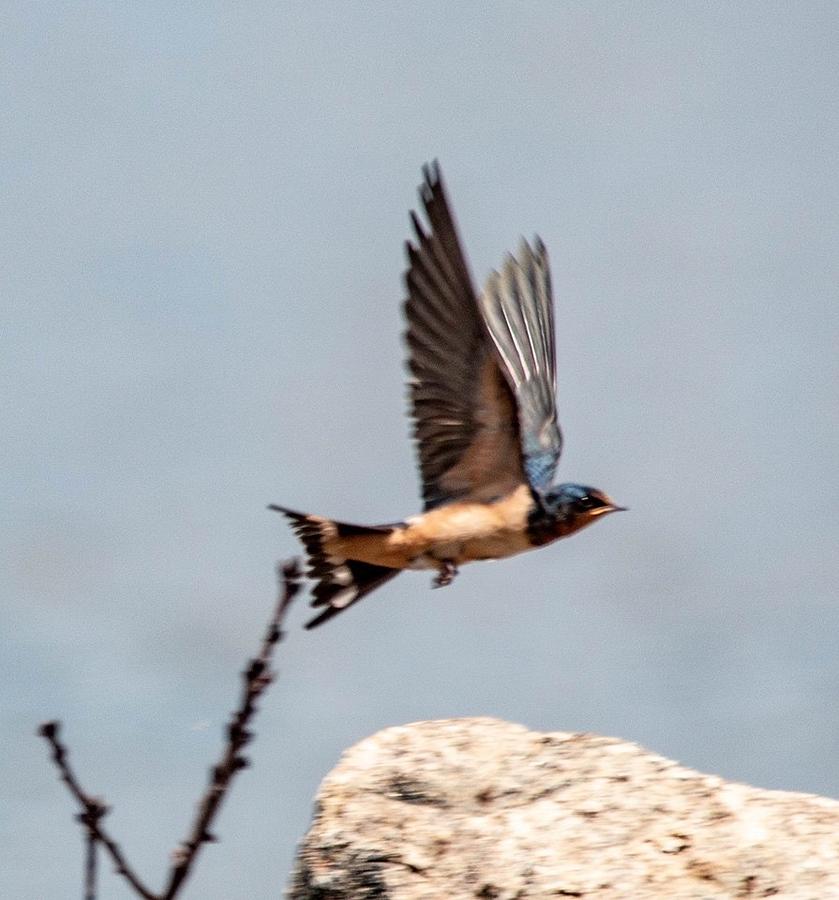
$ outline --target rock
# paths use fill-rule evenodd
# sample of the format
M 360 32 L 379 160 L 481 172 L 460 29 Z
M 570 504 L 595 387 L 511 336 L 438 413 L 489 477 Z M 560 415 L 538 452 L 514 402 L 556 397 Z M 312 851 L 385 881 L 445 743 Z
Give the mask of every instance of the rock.
M 658 898 L 782 898 L 816 900 L 839 898 L 839 802 L 816 796 L 758 789 L 698 773 L 625 741 L 585 734 L 531 732 L 524 727 L 486 718 L 427 721 L 385 730 L 352 747 L 320 787 L 313 823 L 300 848 L 288 896 L 294 900 L 358 900 L 376 898 L 435 900 L 584 897 L 599 900 Z

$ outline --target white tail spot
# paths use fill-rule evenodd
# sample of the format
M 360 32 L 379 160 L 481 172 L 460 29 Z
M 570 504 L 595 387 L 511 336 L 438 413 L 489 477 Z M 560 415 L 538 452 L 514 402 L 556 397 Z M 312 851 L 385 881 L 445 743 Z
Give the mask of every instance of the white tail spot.
M 338 565 L 330 574 L 330 580 L 335 583 L 343 586 L 347 586 L 353 584 L 353 577 L 351 571 L 347 565 Z
M 329 602 L 331 607 L 340 609 L 349 605 L 358 595 L 358 589 L 354 586 L 344 588 L 334 596 Z

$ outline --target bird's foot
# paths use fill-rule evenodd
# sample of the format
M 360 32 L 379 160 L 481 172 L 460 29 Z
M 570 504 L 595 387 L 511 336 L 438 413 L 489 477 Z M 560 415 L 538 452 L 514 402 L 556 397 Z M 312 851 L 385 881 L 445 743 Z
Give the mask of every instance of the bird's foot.
M 451 584 L 458 572 L 457 565 L 451 560 L 443 560 L 440 564 L 438 575 L 433 579 L 432 586 L 434 588 L 444 587 Z

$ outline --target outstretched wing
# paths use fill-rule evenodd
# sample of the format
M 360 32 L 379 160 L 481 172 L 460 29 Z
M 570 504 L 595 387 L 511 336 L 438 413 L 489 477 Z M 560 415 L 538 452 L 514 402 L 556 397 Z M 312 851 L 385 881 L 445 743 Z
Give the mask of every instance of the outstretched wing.
M 488 279 L 483 293 L 479 299 L 480 309 L 516 401 L 524 471 L 531 488 L 540 496 L 550 487 L 562 448 L 562 438 L 557 419 L 555 395 L 556 367 L 553 303 L 547 251 L 538 237 L 533 248 L 523 239 L 517 259 L 509 255 L 501 272 L 493 272 Z
M 428 232 L 412 212 L 415 240 L 406 244 L 408 266 L 405 274 L 407 331 L 410 401 L 415 424 L 423 497 L 426 509 L 456 500 L 491 501 L 525 482 L 515 398 L 511 389 L 516 382 L 503 374 L 481 313 L 437 164 L 425 168 L 420 195 L 429 226 Z

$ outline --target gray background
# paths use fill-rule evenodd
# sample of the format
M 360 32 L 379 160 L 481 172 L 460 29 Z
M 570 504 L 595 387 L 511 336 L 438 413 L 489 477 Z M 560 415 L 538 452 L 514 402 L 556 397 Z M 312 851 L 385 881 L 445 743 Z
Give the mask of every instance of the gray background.
M 238 672 L 256 645 L 274 597 L 273 561 L 297 550 L 285 523 L 264 508 L 272 501 L 360 522 L 394 520 L 420 508 L 404 403 L 400 307 L 403 240 L 422 162 L 440 157 L 478 279 L 525 233 L 540 232 L 551 250 L 557 306 L 561 416 L 567 441 L 560 477 L 602 487 L 632 510 L 539 553 L 467 569 L 449 590 L 430 592 L 428 573 L 405 575 L 318 633 L 303 633 L 301 603 L 258 723 L 253 768 L 239 779 L 186 897 L 278 897 L 319 781 L 346 746 L 391 723 L 485 713 L 543 729 L 586 730 L 624 737 L 698 768 L 761 785 L 839 795 L 838 419 L 837 4 L 760 2 L 752 3 L 142 3 L 2 4 L 2 359 L 2 774 L 0 895 L 28 900 L 78 895 L 82 845 L 69 802 L 33 733 L 39 719 L 60 716 L 84 783 L 116 805 L 110 823 L 142 873 L 157 885 L 169 850 L 182 837 L 238 689 Z M 124 885 L 106 873 L 102 898 L 127 898 Z

